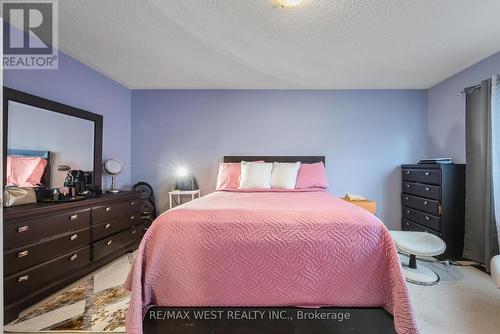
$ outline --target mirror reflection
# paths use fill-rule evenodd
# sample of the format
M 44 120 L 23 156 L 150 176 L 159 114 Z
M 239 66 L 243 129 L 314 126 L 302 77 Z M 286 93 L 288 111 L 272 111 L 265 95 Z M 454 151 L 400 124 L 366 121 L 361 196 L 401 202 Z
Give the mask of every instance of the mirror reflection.
M 69 173 L 82 172 L 92 172 L 94 163 L 94 122 L 84 119 L 12 101 L 8 101 L 8 107 L 9 111 L 8 120 L 7 157 L 6 172 L 6 184 L 24 187 L 34 187 L 41 186 L 55 188 L 64 186 Z

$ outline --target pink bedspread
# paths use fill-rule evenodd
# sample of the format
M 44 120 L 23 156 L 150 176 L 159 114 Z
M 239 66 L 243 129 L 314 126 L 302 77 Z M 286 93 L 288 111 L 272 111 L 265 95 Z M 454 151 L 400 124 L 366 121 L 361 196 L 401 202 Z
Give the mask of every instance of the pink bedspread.
M 397 333 L 418 333 L 406 285 L 393 243 L 387 230 L 380 220 L 365 210 L 323 192 L 293 192 L 249 193 L 216 192 L 178 207 L 159 216 L 143 238 L 133 267 L 124 285 L 132 292 L 126 323 L 128 333 L 141 333 L 144 308 L 149 305 L 175 306 L 382 306 L 394 315 Z

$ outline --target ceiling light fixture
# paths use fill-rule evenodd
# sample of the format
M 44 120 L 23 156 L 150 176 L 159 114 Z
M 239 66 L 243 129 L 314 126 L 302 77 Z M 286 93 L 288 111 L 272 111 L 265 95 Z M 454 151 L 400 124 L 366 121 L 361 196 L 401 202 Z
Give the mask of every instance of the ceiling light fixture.
M 303 0 L 277 0 L 278 3 L 283 7 L 293 7 L 297 6 L 303 2 Z

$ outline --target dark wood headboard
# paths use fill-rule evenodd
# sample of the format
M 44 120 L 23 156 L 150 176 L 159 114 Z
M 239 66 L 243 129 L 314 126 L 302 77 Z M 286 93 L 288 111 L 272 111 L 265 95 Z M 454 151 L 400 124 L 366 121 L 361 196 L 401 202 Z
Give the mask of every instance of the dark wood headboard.
M 254 161 L 261 160 L 267 162 L 296 162 L 300 161 L 302 163 L 312 163 L 323 162 L 325 165 L 325 156 L 224 156 L 223 161 L 227 163 L 238 163 L 242 161 Z

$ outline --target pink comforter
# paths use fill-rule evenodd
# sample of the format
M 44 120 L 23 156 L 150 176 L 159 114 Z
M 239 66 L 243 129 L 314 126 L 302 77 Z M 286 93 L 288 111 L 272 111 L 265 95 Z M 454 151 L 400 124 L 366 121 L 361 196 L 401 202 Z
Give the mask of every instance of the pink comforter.
M 135 262 L 125 285 L 132 292 L 126 323 L 128 333 L 141 333 L 144 308 L 148 305 L 176 306 L 381 306 L 394 315 L 397 333 L 418 333 L 406 285 L 393 243 L 387 230 L 380 220 L 365 210 L 323 192 L 292 192 L 250 193 L 216 192 L 168 211 L 157 218 L 142 240 Z

